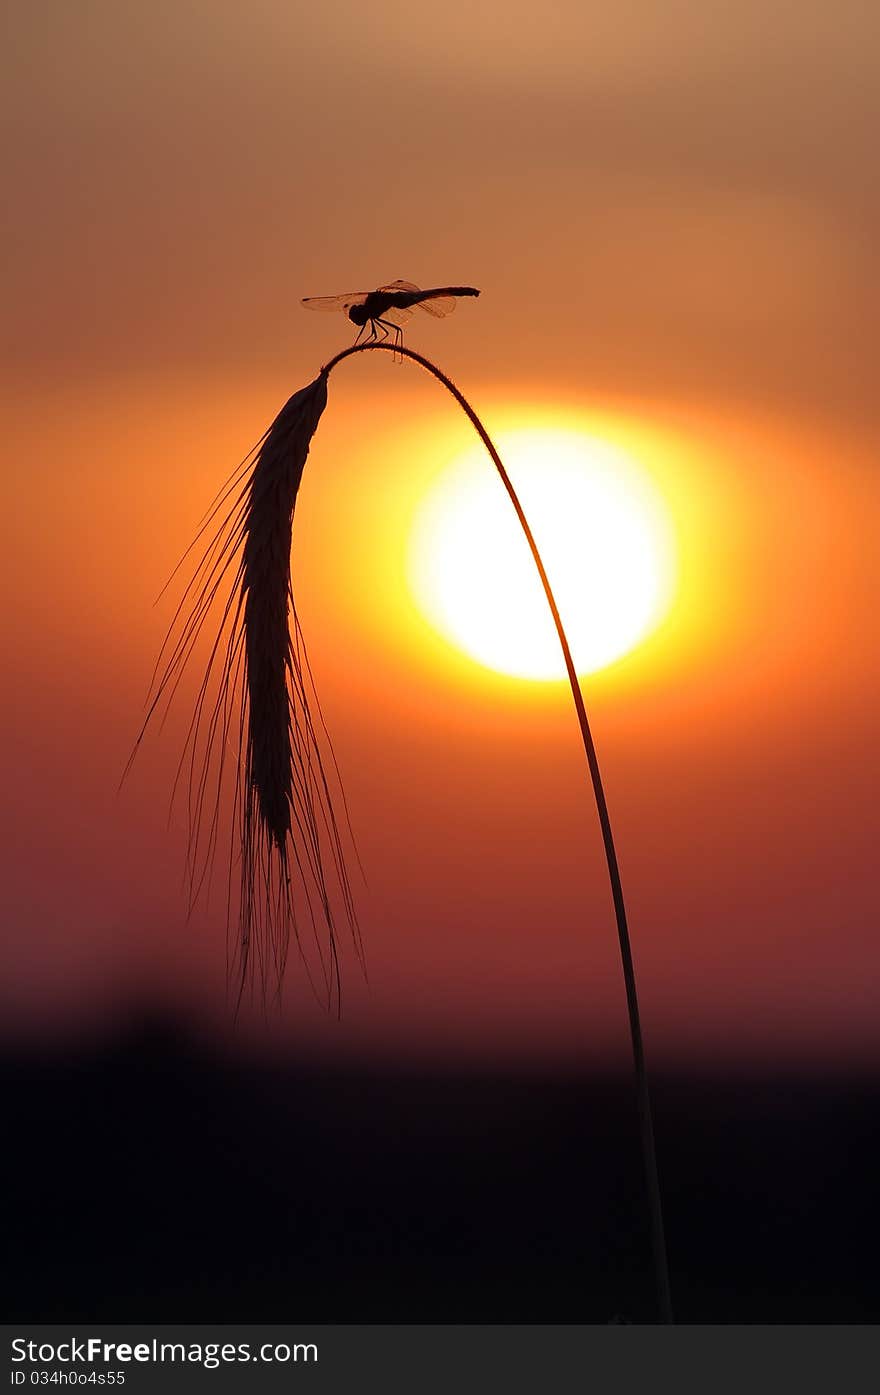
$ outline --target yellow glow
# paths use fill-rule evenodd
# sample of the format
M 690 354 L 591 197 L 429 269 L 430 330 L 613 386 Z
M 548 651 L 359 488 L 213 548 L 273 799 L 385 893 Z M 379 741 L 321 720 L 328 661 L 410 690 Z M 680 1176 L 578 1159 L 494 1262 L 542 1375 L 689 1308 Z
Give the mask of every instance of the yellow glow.
M 656 625 L 670 604 L 674 579 L 672 532 L 666 510 L 646 474 L 622 449 L 573 430 L 519 430 L 499 435 L 496 445 L 521 499 L 549 575 L 579 673 L 586 674 L 604 668 L 634 648 Z M 410 546 L 409 578 L 419 607 L 438 631 L 482 665 L 523 679 L 552 680 L 566 676 L 559 644 L 541 585 L 518 521 L 484 448 L 478 445 L 441 472 L 417 513 Z

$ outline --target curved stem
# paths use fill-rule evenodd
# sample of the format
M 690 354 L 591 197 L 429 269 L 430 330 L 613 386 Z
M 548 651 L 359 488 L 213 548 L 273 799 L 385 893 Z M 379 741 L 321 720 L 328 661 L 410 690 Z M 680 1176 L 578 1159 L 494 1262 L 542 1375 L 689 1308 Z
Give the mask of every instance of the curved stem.
M 564 659 L 588 763 L 605 852 L 615 914 L 626 994 L 635 1073 L 642 1149 L 651 1217 L 652 1244 L 657 1292 L 662 1322 L 673 1323 L 673 1317 L 663 1219 L 650 1098 L 633 961 L 621 879 L 610 819 L 594 742 L 569 644 L 543 562 L 518 496 L 494 445 L 476 413 L 452 381 L 427 358 L 407 348 L 379 343 L 369 343 L 351 347 L 339 353 L 321 371 L 326 377 L 338 363 L 354 354 L 374 350 L 398 354 L 418 364 L 444 385 L 467 415 L 490 455 L 516 513 L 535 563 L 554 622 Z

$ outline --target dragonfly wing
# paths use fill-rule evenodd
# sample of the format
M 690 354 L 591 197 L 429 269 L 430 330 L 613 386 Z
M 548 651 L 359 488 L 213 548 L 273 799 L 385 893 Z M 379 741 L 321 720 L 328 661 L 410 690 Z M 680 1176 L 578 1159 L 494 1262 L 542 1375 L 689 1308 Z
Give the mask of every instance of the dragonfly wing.
M 346 293 L 335 296 L 304 298 L 301 302 L 303 306 L 311 310 L 328 311 L 347 311 L 354 306 L 363 305 L 369 293 L 362 292 Z
M 417 302 L 418 308 L 436 317 L 445 317 L 454 311 L 456 306 L 456 298 L 452 296 L 444 296 Z
M 419 308 L 436 317 L 443 317 L 451 313 L 455 308 L 455 297 L 445 296 L 430 300 L 416 302 Z M 420 288 L 414 284 L 402 280 L 398 280 L 379 287 L 380 291 L 392 293 L 397 292 L 420 293 Z M 391 315 L 389 311 L 384 317 L 390 319 Z
M 377 288 L 383 292 L 419 292 L 420 288 L 414 284 L 401 280 L 397 280 Z
M 412 315 L 412 310 L 391 306 L 381 314 L 381 318 L 399 327 L 403 327 L 410 319 Z

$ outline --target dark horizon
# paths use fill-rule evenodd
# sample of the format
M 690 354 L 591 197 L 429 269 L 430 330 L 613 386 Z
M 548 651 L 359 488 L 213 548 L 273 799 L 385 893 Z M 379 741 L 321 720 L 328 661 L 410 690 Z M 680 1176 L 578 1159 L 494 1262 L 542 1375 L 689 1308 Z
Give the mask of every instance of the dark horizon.
M 3 1049 L 0 1072 L 12 1147 L 3 1154 L 4 1233 L 17 1261 L 2 1298 L 7 1321 L 276 1322 L 484 1323 L 653 1322 L 656 1314 L 632 1083 L 629 1073 L 466 1068 L 315 1063 L 281 1050 L 240 1057 L 161 1018 L 140 1015 L 103 1039 L 61 1052 Z M 676 1318 L 679 1323 L 856 1323 L 876 1320 L 880 1284 L 874 1259 L 880 1239 L 874 1191 L 880 1156 L 880 1084 L 875 1076 L 658 1072 L 652 1081 Z

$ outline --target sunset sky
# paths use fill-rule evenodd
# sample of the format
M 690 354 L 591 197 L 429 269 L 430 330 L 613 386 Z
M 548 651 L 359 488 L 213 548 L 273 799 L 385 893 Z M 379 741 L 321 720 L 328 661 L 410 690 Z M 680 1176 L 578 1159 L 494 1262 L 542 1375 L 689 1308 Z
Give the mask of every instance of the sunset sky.
M 624 874 L 648 1047 L 656 1061 L 872 1062 L 880 1057 L 877 920 L 877 449 L 878 11 L 872 3 L 531 5 L 512 0 L 421 11 L 396 0 L 319 4 L 50 2 L 11 10 L 0 99 L 6 192 L 2 353 L 5 529 L 4 1030 L 38 1035 L 102 1020 L 149 1000 L 217 1021 L 226 1013 L 223 887 L 186 922 L 184 809 L 167 805 L 201 670 L 196 656 L 163 730 L 152 728 L 122 793 L 116 793 L 179 589 L 155 600 L 215 493 L 288 396 L 354 336 L 344 317 L 307 315 L 299 299 L 404 280 L 480 287 L 448 320 L 413 318 L 406 343 L 436 360 L 470 398 L 540 512 L 564 442 L 638 499 L 634 567 L 653 537 L 660 561 L 625 653 L 583 678 Z M 291 959 L 280 1032 L 322 1052 L 604 1058 L 628 1051 L 624 994 L 600 836 L 567 685 L 498 671 L 440 625 L 431 601 L 469 562 L 462 537 L 433 556 L 439 513 L 489 480 L 503 529 L 516 530 L 509 504 L 452 400 L 413 367 L 376 353 L 339 366 L 309 461 L 294 527 L 293 578 L 318 690 L 341 768 L 367 885 L 355 882 L 370 982 L 344 945 L 344 1020 L 324 1017 Z M 583 588 L 582 608 L 615 616 L 625 577 Z M 560 511 L 577 539 L 577 509 Z

